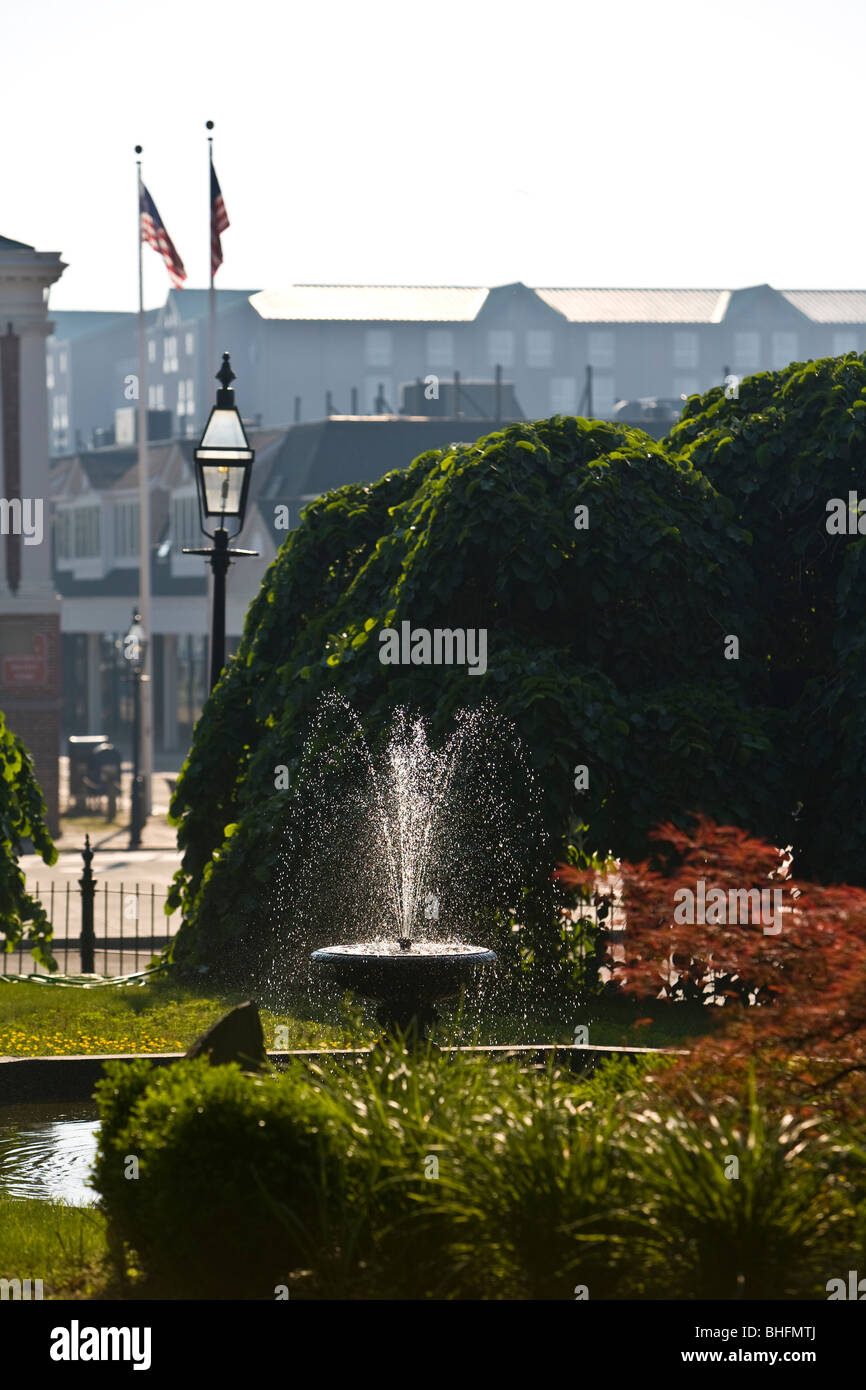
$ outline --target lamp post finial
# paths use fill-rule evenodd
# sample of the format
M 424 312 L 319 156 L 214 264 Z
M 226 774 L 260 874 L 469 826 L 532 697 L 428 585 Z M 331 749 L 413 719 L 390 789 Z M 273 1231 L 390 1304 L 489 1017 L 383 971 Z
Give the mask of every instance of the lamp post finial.
M 231 367 L 229 354 L 227 350 L 223 355 L 222 363 L 219 371 L 216 375 L 216 379 L 220 382 L 223 389 L 229 389 L 231 382 L 236 379 L 236 375 Z

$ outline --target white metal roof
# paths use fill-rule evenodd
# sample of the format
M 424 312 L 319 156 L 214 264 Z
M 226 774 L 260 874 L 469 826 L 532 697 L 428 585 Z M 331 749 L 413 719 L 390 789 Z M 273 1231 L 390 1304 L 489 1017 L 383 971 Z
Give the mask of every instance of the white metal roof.
M 422 286 L 296 285 L 283 290 L 268 290 L 252 295 L 250 302 L 262 318 L 290 320 L 427 321 L 457 322 L 474 320 L 488 293 L 487 288 Z
M 308 321 L 411 322 L 474 322 L 491 291 L 481 287 L 373 285 L 297 285 L 281 290 L 265 290 L 251 295 L 250 304 L 263 319 Z M 733 293 L 728 289 L 541 287 L 531 291 L 571 323 L 603 324 L 608 323 L 710 324 L 723 322 Z M 775 290 L 815 323 L 866 323 L 866 290 Z
M 781 292 L 788 301 L 813 321 L 820 323 L 866 323 L 866 290 L 785 290 Z
M 721 296 L 726 292 L 716 289 L 596 288 L 537 288 L 536 293 L 543 301 L 562 314 L 571 322 L 603 323 L 669 322 L 717 322 Z

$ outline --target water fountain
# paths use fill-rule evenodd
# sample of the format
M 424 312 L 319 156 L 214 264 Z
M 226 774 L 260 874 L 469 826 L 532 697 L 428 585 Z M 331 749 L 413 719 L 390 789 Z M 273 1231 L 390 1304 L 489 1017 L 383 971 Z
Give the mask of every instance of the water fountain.
M 362 886 L 378 929 L 371 939 L 326 946 L 310 954 L 314 975 L 377 1002 L 376 1018 L 384 1029 L 423 1038 L 437 1017 L 436 1004 L 478 984 L 481 970 L 496 964 L 496 952 L 447 934 L 463 928 L 469 915 L 467 876 L 477 880 L 481 864 L 507 858 L 505 839 L 514 826 L 506 797 L 493 784 L 494 758 L 490 744 L 491 714 L 479 709 L 459 713 L 456 729 L 439 750 L 429 746 L 423 722 L 398 710 L 382 761 L 376 764 L 354 714 L 356 745 L 362 752 L 363 778 L 346 800 L 354 813 L 347 822 L 357 827 Z M 438 891 L 447 881 L 445 923 L 440 923 Z M 488 831 L 484 856 L 472 852 Z M 487 787 L 475 791 L 469 768 Z M 336 820 L 347 824 L 343 808 Z M 474 810 L 476 834 L 471 831 Z
M 376 1012 L 377 1020 L 387 1032 L 416 1033 L 422 1039 L 437 1016 L 435 1006 L 438 1001 L 454 997 L 471 984 L 480 966 L 496 964 L 497 956 L 492 950 L 456 942 L 415 942 L 407 938 L 394 943 L 372 942 L 332 946 L 312 952 L 311 960 L 317 969 L 327 969 L 334 983 L 380 1002 Z

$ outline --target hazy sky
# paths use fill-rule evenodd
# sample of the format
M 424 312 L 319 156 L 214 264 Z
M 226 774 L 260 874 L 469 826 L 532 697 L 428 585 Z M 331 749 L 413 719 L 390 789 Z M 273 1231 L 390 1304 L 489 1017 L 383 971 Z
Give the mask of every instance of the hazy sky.
M 57 308 L 134 308 L 137 304 L 137 211 L 133 146 L 144 145 L 144 176 L 195 287 L 207 284 L 208 223 L 205 119 L 215 120 L 215 159 L 230 219 L 218 287 L 272 287 L 303 282 L 576 285 L 862 287 L 866 282 L 862 143 L 866 8 L 861 0 L 618 0 L 530 0 L 461 0 L 277 3 L 260 0 L 155 0 L 136 6 L 116 0 L 7 0 L 2 21 L 0 233 L 62 254 L 69 266 L 50 301 Z M 169 283 L 161 261 L 145 247 L 146 302 L 162 302 Z

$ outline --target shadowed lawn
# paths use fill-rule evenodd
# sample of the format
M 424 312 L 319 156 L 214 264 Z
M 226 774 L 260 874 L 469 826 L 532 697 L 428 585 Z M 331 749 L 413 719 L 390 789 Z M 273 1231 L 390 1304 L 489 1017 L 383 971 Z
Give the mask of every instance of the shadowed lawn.
M 105 1288 L 106 1222 L 104 1215 L 94 1208 L 77 1207 L 48 1201 L 10 1198 L 0 1193 L 0 1278 L 42 1279 L 44 1299 L 85 1298 L 96 1296 Z

